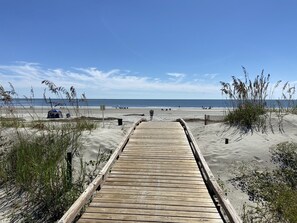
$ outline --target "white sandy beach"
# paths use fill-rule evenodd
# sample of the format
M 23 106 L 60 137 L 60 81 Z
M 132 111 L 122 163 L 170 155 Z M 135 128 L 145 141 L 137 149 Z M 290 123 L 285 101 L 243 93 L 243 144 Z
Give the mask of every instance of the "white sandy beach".
M 204 125 L 203 119 L 205 114 L 213 116 L 222 116 L 226 113 L 224 109 L 212 109 L 182 108 L 168 109 L 170 108 L 154 108 L 154 116 L 153 120 L 162 121 L 172 121 L 181 118 L 188 120 L 188 124 L 209 166 L 216 178 L 220 178 L 223 182 L 227 190 L 227 195 L 236 210 L 240 213 L 243 203 L 248 201 L 248 196 L 236 189 L 232 185 L 229 181 L 234 176 L 232 172 L 236 168 L 238 163 L 242 161 L 250 163 L 255 162 L 263 167 L 274 168 L 270 162 L 270 156 L 269 149 L 284 141 L 293 141 L 297 142 L 297 115 L 285 115 L 283 123 L 283 134 L 278 129 L 276 116 L 271 120 L 274 125 L 274 133 L 270 130 L 265 133 L 256 132 L 243 134 L 238 130 L 222 123 L 214 122 Z M 79 153 L 86 163 L 97 158 L 98 150 L 114 150 L 120 142 L 134 122 L 142 118 L 149 120 L 149 110 L 152 108 L 137 108 L 121 109 L 109 108 L 104 111 L 105 120 L 104 124 L 100 121 L 97 129 L 91 132 L 85 132 L 82 138 L 84 149 Z M 80 115 L 102 118 L 102 111 L 98 108 L 93 108 L 89 109 L 80 109 Z M 7 211 L 4 207 L 4 201 L 3 190 L 0 190 L 0 218 L 0 222 L 6 222 Z M 34 119 L 38 117 L 42 119 L 46 119 L 48 108 L 39 108 L 34 110 Z M 25 109 L 19 109 L 17 115 L 27 120 L 33 119 Z M 118 119 L 123 119 L 123 125 L 118 126 Z M 62 109 L 64 115 L 68 110 Z M 225 144 L 226 137 L 230 142 Z M 80 159 L 76 158 L 75 162 L 78 163 Z

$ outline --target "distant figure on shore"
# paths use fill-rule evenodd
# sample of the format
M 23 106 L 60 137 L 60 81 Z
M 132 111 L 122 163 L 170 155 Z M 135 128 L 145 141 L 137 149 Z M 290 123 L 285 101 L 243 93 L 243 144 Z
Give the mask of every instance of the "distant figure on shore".
M 152 121 L 154 113 L 154 110 L 151 110 L 149 111 L 150 115 L 150 120 Z

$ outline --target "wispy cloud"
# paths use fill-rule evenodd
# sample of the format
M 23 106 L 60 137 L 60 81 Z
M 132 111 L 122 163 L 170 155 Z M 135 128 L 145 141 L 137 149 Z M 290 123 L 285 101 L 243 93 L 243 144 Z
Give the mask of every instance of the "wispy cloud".
M 182 73 L 167 73 L 168 77 L 169 75 L 169 80 L 170 80 L 177 83 L 178 82 L 182 82 L 183 80 L 186 76 L 186 74 Z
M 218 75 L 218 73 L 207 73 L 203 75 L 203 76 L 212 80 L 216 78 Z
M 39 64 L 23 62 L 11 65 L 0 65 L 1 84 L 5 86 L 9 81 L 18 89 L 25 93 L 26 89 L 28 93 L 31 85 L 36 92 L 42 92 L 45 87 L 41 83 L 42 80 L 49 80 L 53 82 L 57 85 L 67 87 L 74 86 L 76 89 L 86 93 L 89 98 L 141 98 L 145 96 L 147 98 L 218 98 L 220 95 L 218 84 L 208 84 L 195 82 L 194 80 L 184 80 L 187 75 L 183 73 L 167 73 L 164 77 L 154 78 L 138 74 L 125 70 L 115 69 L 108 71 L 103 71 L 95 67 L 83 68 L 74 68 L 66 70 L 59 68 L 52 69 L 43 67 Z
M 173 77 L 178 78 L 182 78 L 186 76 L 186 74 L 182 73 L 167 73 L 167 75 Z

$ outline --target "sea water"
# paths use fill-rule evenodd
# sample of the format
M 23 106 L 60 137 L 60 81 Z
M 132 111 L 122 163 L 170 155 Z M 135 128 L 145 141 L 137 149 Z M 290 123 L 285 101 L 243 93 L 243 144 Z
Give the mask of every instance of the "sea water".
M 40 99 L 13 99 L 15 100 L 11 103 L 15 106 L 51 106 L 55 107 L 70 106 L 87 106 L 96 107 L 102 105 L 113 108 L 127 108 L 131 107 L 136 108 L 155 107 L 165 108 L 185 108 L 189 107 L 200 108 L 220 108 L 231 107 L 234 105 L 231 100 L 223 99 L 97 99 L 75 100 L 70 102 L 66 99 L 46 99 L 48 100 Z M 275 100 L 266 100 L 267 106 L 270 107 L 278 107 L 279 101 Z M 287 101 L 283 100 L 279 102 L 281 102 L 282 106 L 289 107 L 297 104 L 296 101 Z M 2 101 L 2 105 L 4 105 Z

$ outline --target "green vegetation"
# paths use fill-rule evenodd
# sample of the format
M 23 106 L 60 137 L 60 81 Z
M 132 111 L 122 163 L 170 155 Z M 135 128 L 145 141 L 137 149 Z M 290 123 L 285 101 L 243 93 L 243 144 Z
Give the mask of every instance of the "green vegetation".
M 244 207 L 243 222 L 268 222 L 275 223 L 280 222 L 289 223 L 293 223 L 297 222 L 297 147 L 297 143 L 284 142 L 277 145 L 277 147 L 271 150 L 272 158 L 272 162 L 276 163 L 276 168 L 273 170 L 260 170 L 260 168 L 256 166 L 253 167 L 247 164 L 243 165 L 237 174 L 237 177 L 233 179 L 233 183 L 238 187 L 249 195 L 250 200 L 256 202 L 257 206 Z
M 256 77 L 254 81 L 250 80 L 247 72 L 245 68 L 243 67 L 245 77 L 244 81 L 232 75 L 232 84 L 225 82 L 221 82 L 222 88 L 221 87 L 222 94 L 227 96 L 231 101 L 233 105 L 233 109 L 227 114 L 226 119 L 231 125 L 236 125 L 246 129 L 247 131 L 253 129 L 255 126 L 264 128 L 265 119 L 266 118 L 262 116 L 266 114 L 266 99 L 268 95 L 268 90 L 270 75 L 265 76 L 263 71 Z
M 13 118 L 0 117 L 0 127 L 3 128 L 17 128 L 22 127 L 24 126 L 24 122 L 25 120 L 21 118 L 11 117 Z
M 0 181 L 12 184 L 21 192 L 25 192 L 27 201 L 25 204 L 27 210 L 37 205 L 37 211 L 30 213 L 26 211 L 26 215 L 18 216 L 18 218 L 24 218 L 24 221 L 53 221 L 58 219 L 63 213 L 65 209 L 70 206 L 82 191 L 83 187 L 83 179 L 81 178 L 72 183 L 68 180 L 66 164 L 64 157 L 67 149 L 77 150 L 79 145 L 77 139 L 79 132 L 70 129 L 66 127 L 59 130 L 45 131 L 39 131 L 35 134 L 18 131 L 16 141 L 12 144 L 12 148 L 0 158 L 0 168 L 2 171 Z
M 49 89 L 50 92 L 61 98 L 65 96 L 68 101 L 73 107 L 77 118 L 54 120 L 49 121 L 40 119 L 36 114 L 29 114 L 33 120 L 29 122 L 19 118 L 15 115 L 14 98 L 16 94 L 12 85 L 10 84 L 11 90 L 5 90 L 0 84 L 0 99 L 3 103 L 0 110 L 5 117 L 0 116 L 0 186 L 5 189 L 9 200 L 13 200 L 17 197 L 24 197 L 24 202 L 15 206 L 15 210 L 11 217 L 11 222 L 53 222 L 59 219 L 82 192 L 91 175 L 94 177 L 100 162 L 105 161 L 111 155 L 100 152 L 98 155 L 97 160 L 91 163 L 94 167 L 93 171 L 88 176 L 85 170 L 85 166 L 91 164 L 81 162 L 80 169 L 75 171 L 80 173 L 73 180 L 66 154 L 71 154 L 71 158 L 79 153 L 81 148 L 80 139 L 84 131 L 91 131 L 97 127 L 96 121 L 85 117 L 80 117 L 78 101 L 75 88 L 71 87 L 69 93 L 64 87 L 56 87 L 51 81 L 42 81 Z M 44 92 L 44 98 L 51 106 L 55 106 L 53 102 Z M 34 95 L 33 89 L 31 89 L 31 96 L 27 99 L 32 102 Z M 8 135 L 3 131 L 9 129 L 13 130 Z
M 277 114 L 278 120 L 279 130 L 282 131 L 282 124 L 283 118 L 287 113 L 297 114 L 297 107 L 294 100 L 295 90 L 295 86 L 290 86 L 289 82 L 285 83 L 281 90 L 281 98 L 275 102 L 277 103 L 270 108 L 267 105 L 267 98 L 268 96 L 272 97 L 275 91 L 279 86 L 282 81 L 278 81 L 271 90 L 269 87 L 270 85 L 270 75 L 265 75 L 263 70 L 254 80 L 251 80 L 245 68 L 243 66 L 244 80 L 232 76 L 232 83 L 221 82 L 221 93 L 226 96 L 233 105 L 233 109 L 229 110 L 226 116 L 225 121 L 234 126 L 238 126 L 246 132 L 256 130 L 266 132 L 269 120 L 269 125 L 272 129 L 271 120 L 272 111 Z
M 226 117 L 225 120 L 226 121 L 233 125 L 239 126 L 246 129 L 246 131 L 253 129 L 255 126 L 258 129 L 262 128 L 265 129 L 266 118 L 265 115 L 266 114 L 265 110 L 262 106 L 255 104 L 251 102 L 246 102 L 241 106 L 234 110 L 229 112 Z

